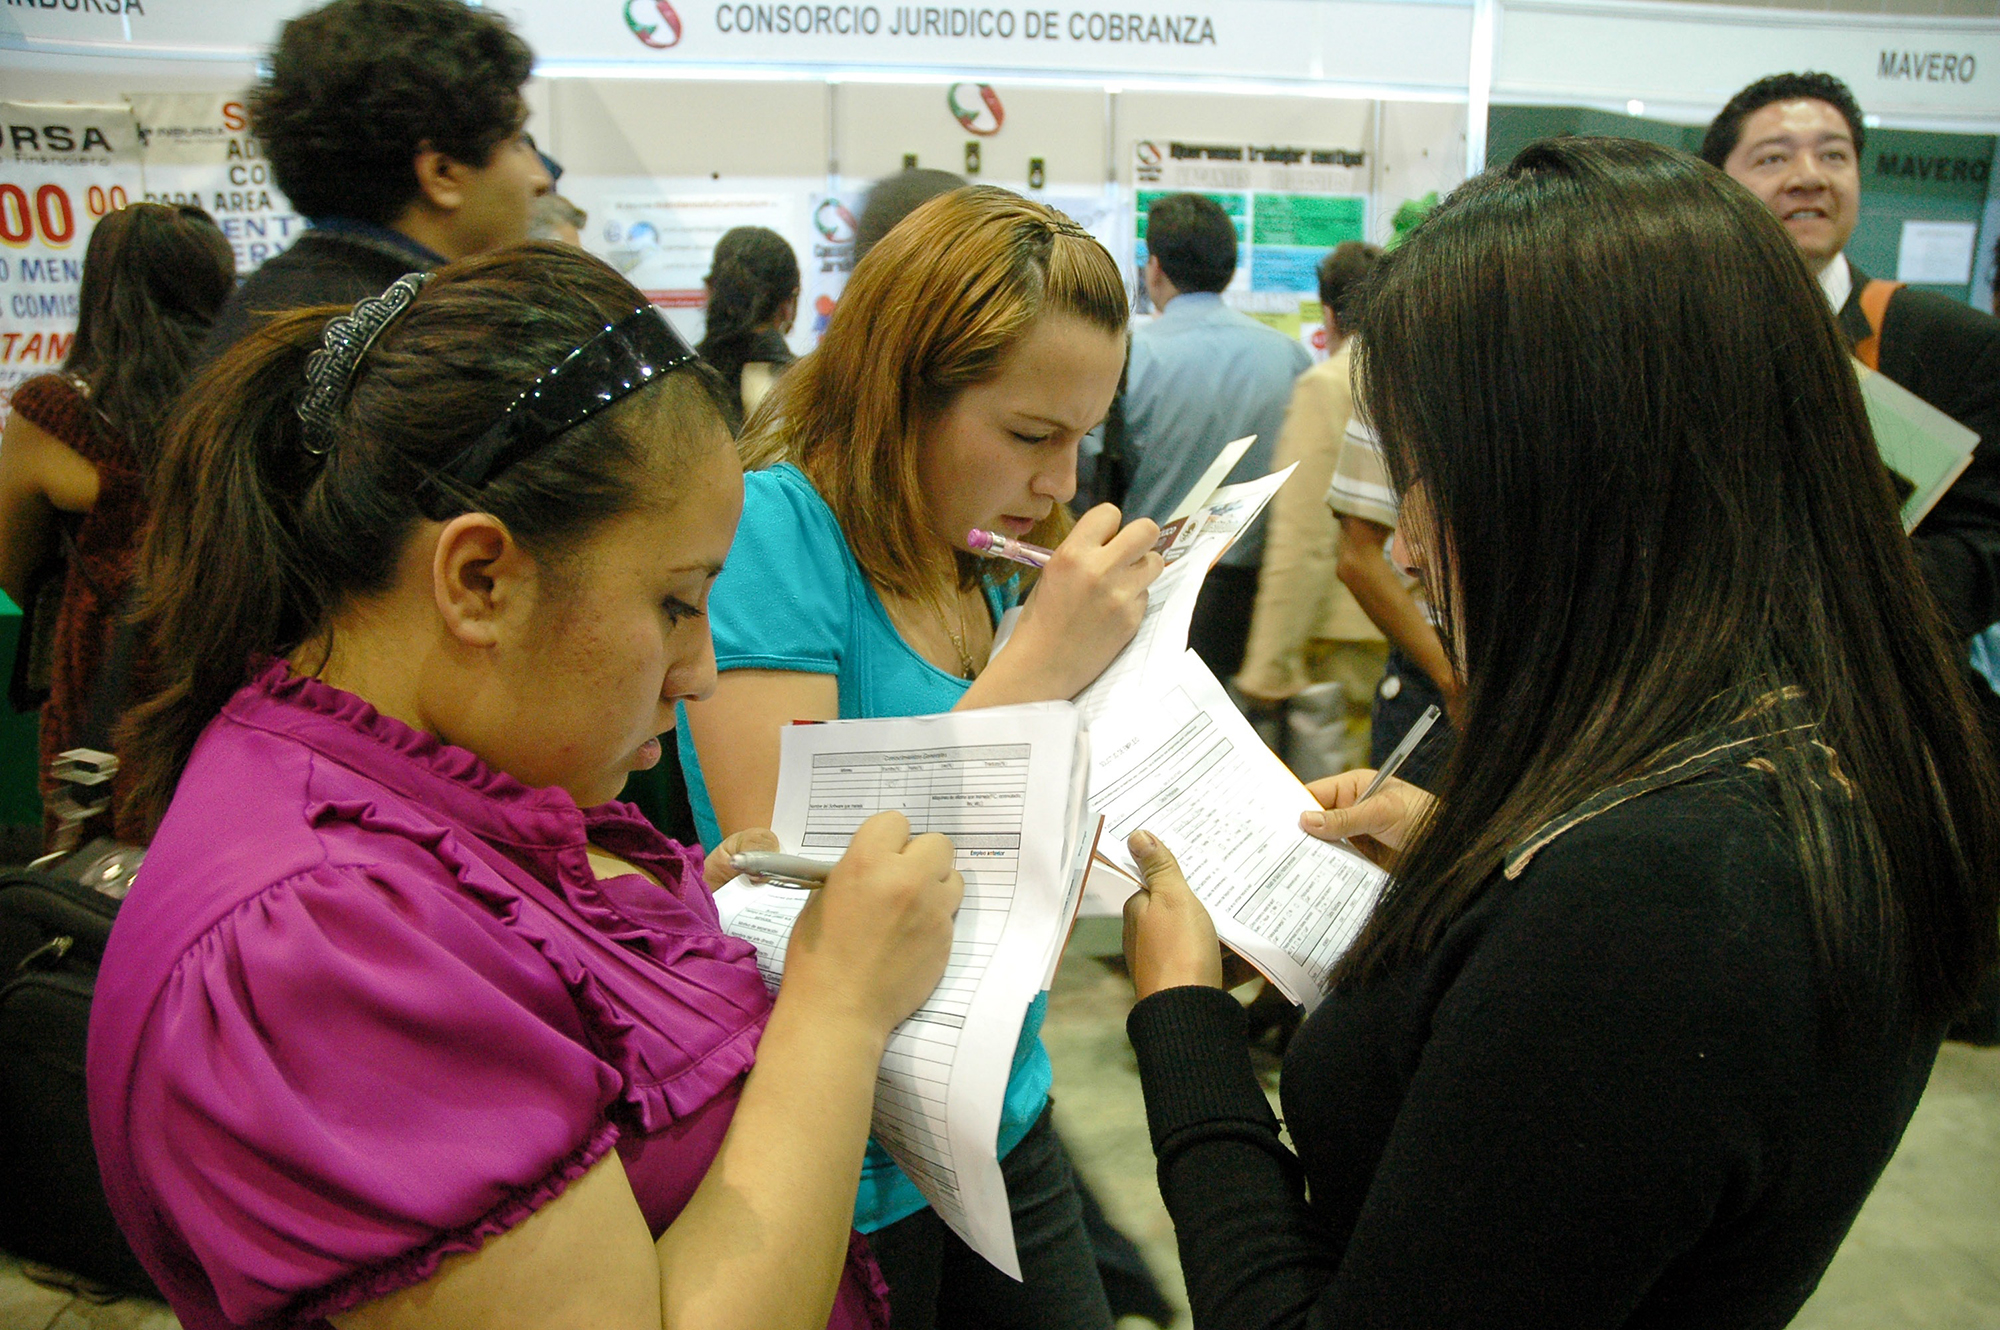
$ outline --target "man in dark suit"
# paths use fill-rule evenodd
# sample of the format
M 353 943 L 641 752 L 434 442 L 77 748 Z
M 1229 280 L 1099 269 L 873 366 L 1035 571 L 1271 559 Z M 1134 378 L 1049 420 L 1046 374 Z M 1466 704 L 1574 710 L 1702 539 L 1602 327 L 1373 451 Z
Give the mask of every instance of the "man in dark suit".
M 1972 464 L 1912 534 L 1925 577 L 1958 634 L 1968 637 L 2000 619 L 2000 320 L 1934 292 L 1902 287 L 1890 295 L 1880 331 L 1878 367 L 1885 375 L 1982 436 Z M 1830 74 L 1778 74 L 1756 81 L 1732 98 L 1708 129 L 1701 154 L 1759 196 L 1791 233 L 1826 293 L 1851 344 L 1859 347 L 1872 333 L 1861 299 L 1872 278 L 1849 263 L 1843 252 L 1858 217 L 1864 124 L 1848 86 Z
M 1759 79 L 1734 96 L 1707 129 L 1701 155 L 1761 198 L 1792 236 L 1824 290 L 1851 345 L 1891 379 L 1980 435 L 1971 464 L 1914 531 L 1912 539 L 1923 573 L 1958 637 L 1968 638 L 2000 620 L 2000 320 L 1937 293 L 1907 287 L 1879 288 L 1874 301 L 1863 301 L 1873 279 L 1850 263 L 1843 252 L 1858 219 L 1864 121 L 1850 89 L 1839 79 L 1823 73 L 1787 73 Z M 1986 1007 L 1953 1033 L 1988 1043 L 2000 1040 L 2000 984 L 1989 983 Z M 1989 735 L 2000 736 L 2000 702 L 1977 676 L 1971 676 L 1984 704 Z M 1882 311 L 1879 330 L 1871 326 L 1865 303 Z

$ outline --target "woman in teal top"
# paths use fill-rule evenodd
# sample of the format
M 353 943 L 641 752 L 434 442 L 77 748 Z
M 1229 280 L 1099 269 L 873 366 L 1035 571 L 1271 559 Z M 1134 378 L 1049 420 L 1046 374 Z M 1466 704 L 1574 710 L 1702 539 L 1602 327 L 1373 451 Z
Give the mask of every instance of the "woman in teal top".
M 709 605 L 720 677 L 714 697 L 687 707 L 678 742 L 703 843 L 770 822 L 782 726 L 794 720 L 895 716 L 1074 697 L 1136 632 L 1149 585 L 1161 569 L 1151 521 L 1124 526 L 1109 505 L 1069 522 L 1079 440 L 1105 416 L 1122 369 L 1127 308 L 1120 272 L 1102 246 L 1060 214 L 1000 189 L 973 187 L 937 198 L 912 214 L 858 265 L 819 348 L 789 371 L 746 428 L 747 488 L 742 523 Z M 1013 1060 L 998 1139 L 1024 1278 L 1018 1285 L 963 1247 L 881 1149 L 871 1144 L 855 1213 L 887 1275 L 897 1330 L 943 1325 L 1098 1330 L 1111 1320 L 1082 1223 L 1074 1181 L 1046 1115 L 1051 1065 L 1038 1037 L 1047 995 L 1032 1003 Z M 966 534 L 980 527 L 1055 547 L 1056 555 L 1027 592 L 1009 648 L 988 665 L 996 624 L 1028 580 L 967 550 Z

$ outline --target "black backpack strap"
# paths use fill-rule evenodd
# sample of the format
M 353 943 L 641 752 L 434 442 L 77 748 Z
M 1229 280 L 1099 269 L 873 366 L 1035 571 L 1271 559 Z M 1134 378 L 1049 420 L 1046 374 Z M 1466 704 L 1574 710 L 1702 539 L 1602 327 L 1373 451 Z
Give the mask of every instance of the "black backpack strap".
M 128 700 L 132 662 L 135 653 L 138 628 L 130 613 L 132 597 L 129 593 L 120 604 L 110 647 L 91 689 L 89 706 L 83 728 L 76 738 L 75 746 L 111 752 L 112 733 Z

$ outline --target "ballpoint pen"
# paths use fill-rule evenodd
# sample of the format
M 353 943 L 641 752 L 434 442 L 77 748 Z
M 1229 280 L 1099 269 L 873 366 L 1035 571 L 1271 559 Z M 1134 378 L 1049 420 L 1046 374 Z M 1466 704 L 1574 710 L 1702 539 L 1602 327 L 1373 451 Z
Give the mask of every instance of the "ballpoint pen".
M 981 529 L 972 529 L 967 536 L 967 545 L 971 551 L 991 557 L 1007 559 L 1037 568 L 1045 567 L 1052 556 L 1053 551 L 998 533 Z
M 1412 754 L 1441 714 L 1440 708 L 1434 704 L 1428 707 L 1385 761 L 1374 778 L 1355 802 L 1360 803 L 1378 792 Z
M 1414 751 L 1441 715 L 1440 708 L 1434 704 L 1428 707 L 1389 756 L 1360 796 L 1354 802 L 1359 804 L 1378 792 Z M 1340 844 L 1359 852 L 1349 837 L 1344 836 L 1339 839 Z
M 731 855 L 731 865 L 738 873 L 802 888 L 816 888 L 823 885 L 834 865 L 801 857 L 779 853 L 748 851 Z

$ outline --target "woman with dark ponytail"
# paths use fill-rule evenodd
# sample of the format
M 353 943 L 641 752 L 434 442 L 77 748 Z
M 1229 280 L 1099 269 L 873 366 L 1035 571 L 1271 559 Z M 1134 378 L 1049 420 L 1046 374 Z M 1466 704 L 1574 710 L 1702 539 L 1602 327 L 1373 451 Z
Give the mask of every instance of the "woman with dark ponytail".
M 34 614 L 23 652 L 47 650 L 47 680 L 24 680 L 31 695 L 48 690 L 41 718 L 40 765 L 45 796 L 54 792 L 49 770 L 55 755 L 84 742 L 93 688 L 110 654 L 148 506 L 148 481 L 168 412 L 187 381 L 216 314 L 236 285 L 231 246 L 206 212 L 196 207 L 138 203 L 108 214 L 95 226 L 85 253 L 76 334 L 60 372 L 27 380 L 15 390 L 0 453 L 0 588 Z M 135 819 L 119 816 L 114 831 L 129 842 L 143 834 Z M 114 800 L 124 794 L 125 776 L 112 782 Z M 67 547 L 67 559 L 53 562 L 59 542 Z
M 698 349 L 729 384 L 740 422 L 753 413 L 777 377 L 794 358 L 784 338 L 795 320 L 801 288 L 800 271 L 794 252 L 782 236 L 768 228 L 744 226 L 727 231 L 717 243 L 709 276 L 704 280 L 708 295 L 705 333 Z
M 157 831 L 106 952 L 93 1007 L 88 1069 L 93 1133 L 109 1201 L 140 1259 L 190 1330 L 259 1327 L 866 1327 L 884 1323 L 879 1273 L 848 1227 L 886 1034 L 938 981 L 961 888 L 949 843 L 887 813 L 866 825 L 798 928 L 774 1003 L 747 944 L 720 934 L 699 850 L 668 842 L 616 795 L 630 772 L 657 762 L 676 701 L 706 696 L 716 679 L 704 608 L 740 514 L 743 485 L 713 376 L 630 284 L 570 246 L 535 243 L 405 278 L 353 309 L 283 314 L 241 341 L 193 386 L 162 450 L 137 612 L 159 660 L 158 691 L 131 714 L 124 739 L 139 773 L 133 805 Z

